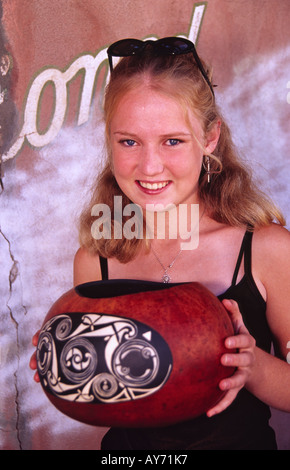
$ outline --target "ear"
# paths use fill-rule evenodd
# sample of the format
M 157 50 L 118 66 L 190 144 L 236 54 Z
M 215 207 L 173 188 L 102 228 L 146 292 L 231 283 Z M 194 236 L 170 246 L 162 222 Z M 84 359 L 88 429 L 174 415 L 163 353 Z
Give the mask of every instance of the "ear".
M 213 153 L 216 147 L 220 136 L 221 120 L 219 120 L 215 122 L 215 123 L 207 134 L 205 138 L 205 148 L 208 154 Z

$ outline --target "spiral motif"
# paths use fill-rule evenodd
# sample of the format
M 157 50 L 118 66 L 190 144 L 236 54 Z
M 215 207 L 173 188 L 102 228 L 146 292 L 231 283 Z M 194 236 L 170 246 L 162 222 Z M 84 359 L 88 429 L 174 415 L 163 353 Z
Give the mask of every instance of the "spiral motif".
M 38 370 L 41 375 L 44 376 L 47 372 L 50 366 L 52 358 L 52 351 L 53 339 L 51 334 L 47 332 L 41 334 L 39 338 L 36 356 L 38 364 Z
M 117 377 L 127 386 L 144 386 L 149 384 L 155 377 L 158 371 L 159 365 L 159 357 L 155 348 L 147 342 L 142 340 L 132 340 L 121 345 L 116 351 L 113 361 L 113 370 Z
M 67 317 L 64 319 L 57 325 L 55 333 L 56 339 L 61 340 L 65 339 L 69 334 L 71 330 L 72 326 L 72 322 L 70 318 L 68 317 Z
M 161 336 L 150 327 L 132 319 L 99 313 L 70 312 L 50 319 L 44 326 L 39 336 L 37 352 L 37 364 L 40 380 L 45 390 L 65 400 L 83 403 L 118 403 L 138 399 L 153 393 L 163 386 L 172 369 L 172 356 L 169 348 Z
M 91 342 L 81 337 L 79 338 L 75 338 L 69 341 L 65 344 L 61 354 L 60 361 L 62 371 L 68 380 L 74 383 L 80 383 L 92 377 L 97 367 L 97 353 Z
M 106 373 L 102 373 L 97 376 L 96 377 L 93 382 L 92 387 L 93 392 L 96 397 L 107 398 L 114 396 L 118 389 L 118 384 L 116 379 L 113 375 Z

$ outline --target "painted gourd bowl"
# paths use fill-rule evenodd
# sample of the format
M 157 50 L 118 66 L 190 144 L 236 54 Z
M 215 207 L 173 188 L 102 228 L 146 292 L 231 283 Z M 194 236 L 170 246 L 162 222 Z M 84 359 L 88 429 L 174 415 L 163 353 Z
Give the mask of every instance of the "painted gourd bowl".
M 39 337 L 37 352 L 37 367 L 42 386 L 47 396 L 56 408 L 73 419 L 96 426 L 137 427 L 165 426 L 199 416 L 204 413 L 222 397 L 223 393 L 218 386 L 221 379 L 232 374 L 234 369 L 220 365 L 220 357 L 226 351 L 224 341 L 226 337 L 234 334 L 231 321 L 221 302 L 200 283 L 166 284 L 129 280 L 110 280 L 82 284 L 64 294 L 53 305 L 45 318 Z

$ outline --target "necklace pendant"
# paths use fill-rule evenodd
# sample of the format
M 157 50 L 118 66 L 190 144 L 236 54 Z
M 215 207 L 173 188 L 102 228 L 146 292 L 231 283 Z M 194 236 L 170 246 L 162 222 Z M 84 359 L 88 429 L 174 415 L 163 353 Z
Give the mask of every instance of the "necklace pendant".
M 165 273 L 162 277 L 163 284 L 164 283 L 170 283 L 171 279 L 170 277 L 167 273 L 166 271 Z

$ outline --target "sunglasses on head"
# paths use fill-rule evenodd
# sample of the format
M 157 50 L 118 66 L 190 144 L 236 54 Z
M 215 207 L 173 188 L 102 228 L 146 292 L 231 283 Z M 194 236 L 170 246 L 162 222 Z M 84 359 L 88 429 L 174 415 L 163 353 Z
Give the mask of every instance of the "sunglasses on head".
M 190 41 L 184 38 L 174 37 L 167 37 L 155 41 L 149 40 L 142 41 L 137 39 L 122 39 L 112 44 L 107 51 L 111 73 L 113 69 L 113 62 L 112 57 L 127 57 L 142 53 L 149 44 L 153 47 L 155 52 L 159 55 L 178 55 L 192 53 L 196 63 L 200 71 L 207 83 L 213 95 L 214 93 L 212 85 L 196 51 L 194 44 Z

